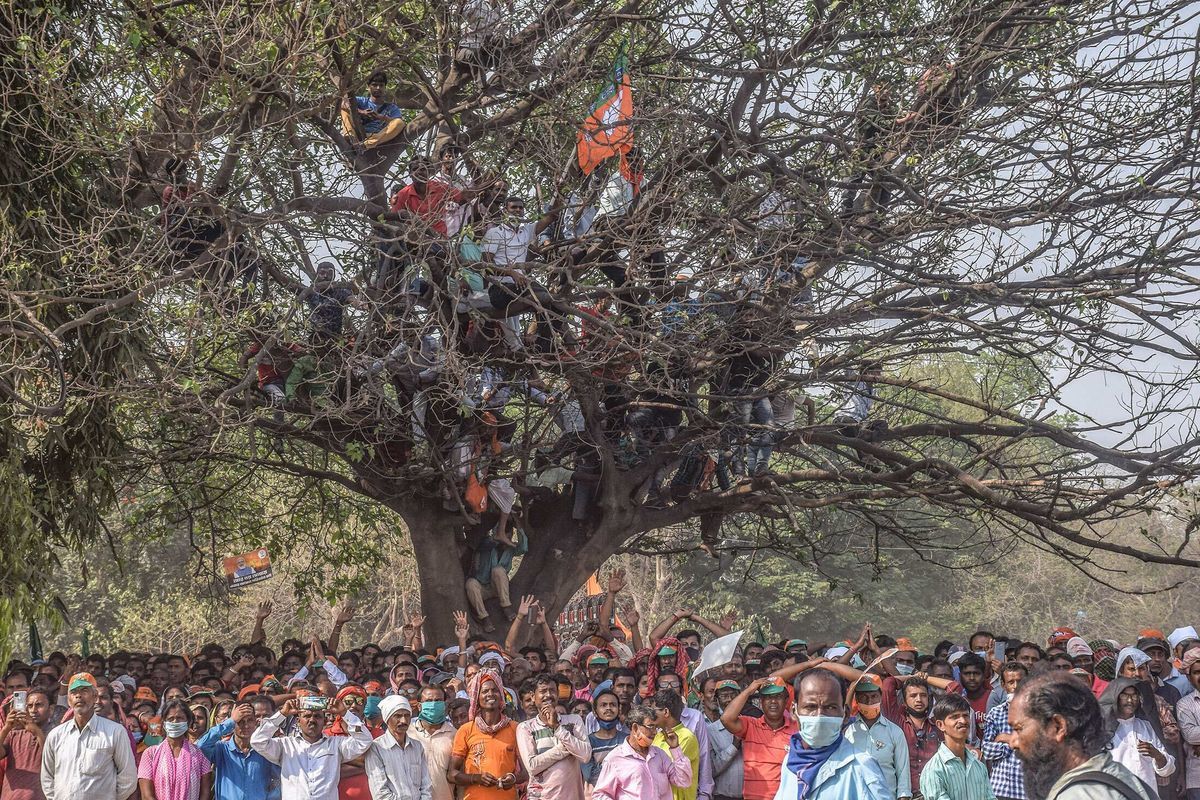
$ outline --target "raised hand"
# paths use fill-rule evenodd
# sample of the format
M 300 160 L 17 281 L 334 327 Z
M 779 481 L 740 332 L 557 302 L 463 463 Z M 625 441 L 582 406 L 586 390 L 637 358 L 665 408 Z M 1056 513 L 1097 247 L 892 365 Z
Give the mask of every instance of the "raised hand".
M 536 597 L 533 595 L 526 595 L 521 598 L 519 606 L 518 613 L 522 617 L 527 616 L 531 608 L 536 602 Z
M 625 589 L 627 585 L 625 575 L 624 569 L 617 569 L 608 577 L 608 592 L 612 594 L 616 594 Z
M 409 623 L 413 629 L 419 629 L 423 627 L 426 617 L 418 612 L 413 612 L 410 616 L 410 621 Z
M 356 610 L 354 600 L 348 599 L 334 608 L 334 624 L 338 626 L 342 626 L 352 619 Z
M 248 703 L 242 703 L 235 706 L 231 713 L 231 718 L 236 725 L 248 719 L 254 719 L 254 713 L 253 706 Z
M 455 624 L 455 633 L 457 638 L 461 641 L 465 641 L 469 633 L 469 622 L 466 612 L 462 611 L 454 611 L 453 616 Z
M 262 621 L 269 617 L 273 611 L 273 601 L 269 599 L 258 602 L 255 613 L 256 620 Z
M 692 615 L 693 612 L 686 609 L 680 608 L 675 610 L 674 615 L 679 620 L 689 619 Z
M 631 628 L 637 626 L 640 621 L 640 615 L 637 611 L 636 608 L 631 605 L 626 610 L 624 614 L 624 620 Z
M 739 616 L 736 610 L 731 609 L 720 619 L 718 624 L 723 628 L 732 631 L 736 624 Z

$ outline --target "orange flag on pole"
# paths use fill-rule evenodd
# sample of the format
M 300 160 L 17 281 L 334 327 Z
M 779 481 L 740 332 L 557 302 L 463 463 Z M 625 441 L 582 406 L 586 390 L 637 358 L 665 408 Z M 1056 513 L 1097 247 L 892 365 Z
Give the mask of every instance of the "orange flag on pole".
M 589 114 L 577 136 L 577 157 L 579 166 L 584 175 L 590 175 L 601 162 L 613 156 L 624 156 L 633 146 L 632 120 L 633 114 L 633 100 L 627 60 L 626 47 L 623 43 L 612 68 L 611 79 L 592 104 Z

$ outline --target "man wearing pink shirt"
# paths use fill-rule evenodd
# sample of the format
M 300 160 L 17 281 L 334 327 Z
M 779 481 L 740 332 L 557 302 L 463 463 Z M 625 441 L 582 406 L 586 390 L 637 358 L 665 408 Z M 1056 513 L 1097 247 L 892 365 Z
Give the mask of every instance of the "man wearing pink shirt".
M 673 730 L 663 730 L 670 753 L 652 745 L 657 731 L 654 712 L 648 706 L 636 706 L 629 711 L 626 722 L 631 731 L 625 742 L 609 753 L 592 793 L 592 800 L 671 800 L 673 787 L 686 788 L 692 784 L 692 769 L 688 758 L 680 748 L 678 738 Z

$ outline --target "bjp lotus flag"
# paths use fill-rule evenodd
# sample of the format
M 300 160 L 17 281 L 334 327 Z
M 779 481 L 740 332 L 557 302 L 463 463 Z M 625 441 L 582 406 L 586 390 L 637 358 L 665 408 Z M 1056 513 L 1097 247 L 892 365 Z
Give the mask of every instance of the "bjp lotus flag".
M 577 153 L 578 163 L 584 175 L 590 175 L 601 162 L 613 156 L 624 156 L 633 146 L 632 122 L 633 110 L 632 90 L 628 70 L 626 49 L 623 43 L 613 65 L 610 80 L 591 106 L 590 112 L 577 136 Z

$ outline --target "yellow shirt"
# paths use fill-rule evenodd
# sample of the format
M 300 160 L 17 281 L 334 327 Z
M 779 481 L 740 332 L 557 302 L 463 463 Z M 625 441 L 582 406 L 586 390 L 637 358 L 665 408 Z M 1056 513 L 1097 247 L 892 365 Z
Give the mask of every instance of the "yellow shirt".
M 690 786 L 683 788 L 672 787 L 672 800 L 697 800 L 699 772 L 699 747 L 698 740 L 692 732 L 681 723 L 675 726 L 674 731 L 678 739 L 680 748 L 687 757 L 691 765 L 692 779 Z M 670 756 L 670 747 L 664 734 L 660 730 L 652 744 L 667 752 Z

